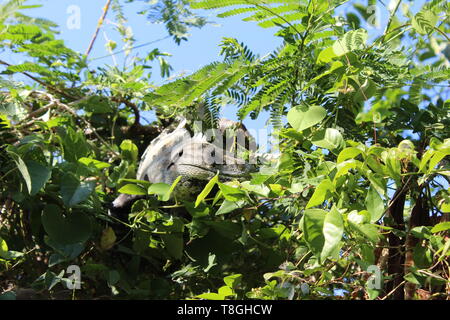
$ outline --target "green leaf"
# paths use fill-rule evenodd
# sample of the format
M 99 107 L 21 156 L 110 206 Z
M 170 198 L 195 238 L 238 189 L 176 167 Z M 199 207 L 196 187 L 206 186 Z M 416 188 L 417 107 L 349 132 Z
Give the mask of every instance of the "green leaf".
M 411 234 L 415 237 L 419 239 L 428 239 L 432 236 L 431 232 L 430 227 L 424 226 L 419 226 L 417 227 L 416 227 L 411 230 Z
M 404 279 L 409 282 L 420 286 L 421 284 L 418 278 L 417 279 L 417 275 L 413 273 L 409 273 L 404 276 Z
M 316 188 L 312 196 L 308 202 L 305 208 L 307 209 L 321 204 L 329 197 L 329 192 L 334 191 L 335 188 L 333 184 L 329 178 L 327 178 L 321 181 L 321 182 Z
M 307 209 L 304 213 L 302 229 L 303 229 L 304 238 L 308 246 L 315 256 L 320 259 L 321 254 L 325 241 L 324 237 L 323 232 L 324 221 L 327 214 L 326 211 L 319 209 Z
M 321 253 L 321 257 L 322 261 L 323 261 L 332 254 L 334 253 L 339 246 L 343 233 L 344 229 L 344 225 L 341 213 L 334 206 L 326 215 L 324 219 L 323 231 L 324 239 L 324 245 Z
M 182 233 L 175 233 L 171 234 L 165 234 L 161 235 L 161 238 L 163 242 L 168 253 L 176 259 L 180 259 L 182 258 L 184 243 L 182 235 Z
M 370 181 L 371 185 L 379 194 L 384 195 L 385 195 L 386 191 L 386 182 L 384 178 L 378 174 L 370 172 L 368 172 L 367 175 L 368 180 Z
M 356 91 L 353 97 L 353 101 L 356 103 L 363 102 L 368 100 L 375 94 L 377 90 L 377 86 L 375 82 L 369 79 L 366 79 L 362 84 L 360 83 L 355 81 L 355 89 Z
M 4 239 L 0 237 L 0 258 L 7 259 L 8 259 L 8 246 L 5 240 Z
M 12 151 L 8 147 L 8 152 L 13 159 L 17 166 L 21 174 L 24 179 L 29 193 L 31 192 L 32 188 L 32 184 L 30 175 L 27 167 L 25 163 L 21 158 L 19 155 Z
M 107 168 L 111 166 L 109 163 L 104 162 L 94 159 L 85 157 L 81 157 L 83 158 L 78 159 L 79 162 L 89 167 L 91 165 L 98 169 L 102 169 Z
M 256 194 L 266 197 L 269 195 L 270 191 L 270 190 L 266 185 L 262 184 L 252 184 L 252 182 L 250 181 L 245 181 L 241 183 L 242 188 Z
M 370 300 L 374 300 L 375 299 L 380 295 L 381 291 L 381 290 L 374 289 L 370 288 L 366 288 L 368 295 Z
M 317 16 L 321 13 L 328 9 L 330 5 L 330 3 L 326 1 L 318 0 L 312 0 L 309 2 L 308 11 L 309 13 L 313 15 Z
M 439 223 L 434 226 L 431 230 L 432 233 L 435 233 L 448 230 L 450 229 L 450 221 L 446 221 L 446 222 Z
M 334 52 L 337 56 L 341 56 L 355 50 L 361 50 L 365 48 L 366 40 L 367 42 L 368 35 L 367 31 L 363 29 L 356 30 L 352 30 L 348 32 L 342 37 L 340 39 L 336 40 L 332 47 Z
M 38 193 L 44 186 L 51 177 L 51 168 L 50 168 L 39 163 L 31 160 L 26 162 L 26 164 L 31 181 L 31 188 L 30 195 L 34 195 Z
M 60 244 L 72 244 L 80 242 L 85 242 L 90 236 L 92 232 L 92 229 L 89 217 L 85 213 L 73 212 L 69 213 L 64 217 L 61 210 L 57 205 L 50 204 L 45 207 L 41 218 L 44 229 L 50 237 L 51 239 Z
M 345 161 L 338 164 L 336 168 L 337 170 L 336 174 L 333 180 L 335 183 L 339 177 L 343 175 L 346 175 L 350 169 L 354 169 L 359 168 L 361 167 L 361 163 L 359 161 L 352 159 Z
M 360 149 L 355 147 L 347 147 L 340 152 L 338 156 L 337 161 L 338 164 L 349 159 L 353 159 L 360 154 L 364 152 Z
M 226 200 L 233 201 L 238 201 L 246 198 L 246 194 L 244 190 L 225 184 L 218 182 L 218 185 L 222 193 Z
M 429 170 L 433 170 L 438 164 L 442 159 L 449 155 L 450 155 L 450 149 L 448 149 L 444 151 L 436 151 L 431 159 L 429 163 Z
M 382 152 L 381 156 L 386 165 L 387 170 L 391 178 L 395 179 L 400 185 L 401 177 L 401 165 L 398 152 L 393 148 L 386 151 Z
M 135 184 L 126 184 L 117 191 L 120 193 L 134 195 L 147 195 L 147 193 L 145 189 Z
M 368 212 L 365 210 L 359 212 L 356 210 L 352 210 L 348 215 L 347 217 L 348 221 L 353 223 L 356 224 L 362 224 L 366 223 L 370 221 L 370 218 Z
M 365 199 L 365 204 L 369 213 L 371 217 L 370 222 L 373 223 L 377 222 L 383 215 L 385 210 L 384 203 L 382 199 L 376 190 L 371 186 L 369 190 Z
M 224 297 L 230 296 L 234 295 L 233 289 L 228 286 L 223 286 L 218 289 L 218 294 Z
M 76 162 L 79 158 L 86 157 L 91 151 L 91 146 L 86 142 L 86 137 L 82 131 L 77 131 L 70 127 L 62 125 L 57 127 L 57 133 L 63 147 L 63 153 L 64 159 L 71 162 Z
M 436 151 L 432 149 L 428 149 L 423 155 L 420 162 L 419 167 L 419 171 L 426 173 L 430 170 L 426 170 L 426 166 L 428 162 L 434 155 Z M 432 169 L 434 168 L 429 168 Z
M 328 128 L 325 130 L 320 130 L 314 134 L 311 141 L 315 145 L 327 149 L 336 154 L 339 150 L 346 146 L 343 138 L 341 134 L 337 129 L 332 128 Z
M 434 28 L 439 19 L 439 17 L 431 11 L 429 10 L 422 10 L 417 13 L 416 16 L 411 19 L 411 24 L 414 29 L 420 34 L 425 35 L 433 31 Z
M 204 270 L 205 273 L 207 273 L 211 270 L 210 269 L 217 265 L 216 259 L 216 255 L 214 254 L 208 253 L 208 265 Z
M 333 47 L 329 47 L 324 49 L 319 53 L 317 60 L 317 62 L 318 64 L 323 63 L 328 63 L 332 61 L 335 57 L 339 57 L 338 56 L 334 51 Z
M 67 174 L 63 176 L 60 186 L 60 191 L 63 201 L 66 206 L 71 207 L 79 203 L 84 201 L 88 198 L 95 188 L 96 181 L 84 181 L 80 182 L 73 174 Z
M 180 176 L 171 184 L 173 185 L 169 185 L 165 183 L 156 183 L 151 185 L 148 189 L 148 194 L 154 194 L 158 195 L 158 199 L 161 201 L 168 201 L 170 198 L 172 192 L 175 187 L 182 177 Z
M 450 198 L 447 198 L 446 201 L 441 201 L 440 204 L 440 210 L 445 213 L 450 213 Z
M 235 289 L 238 287 L 241 282 L 242 278 L 242 274 L 235 274 L 228 276 L 223 279 L 226 285 L 234 290 Z
M 128 140 L 128 139 L 121 142 L 120 148 L 125 159 L 129 160 L 130 162 L 135 163 L 137 162 L 138 153 L 138 149 L 136 145 L 130 140 Z
M 162 201 L 167 201 L 169 200 L 172 193 L 182 178 L 182 176 L 178 176 L 174 181 L 170 187 L 168 193 L 163 196 L 162 197 Z
M 245 76 L 247 70 L 245 61 L 239 60 L 232 63 L 219 63 L 215 62 L 205 66 L 190 76 L 174 81 L 160 87 L 153 92 L 145 96 L 144 100 L 150 104 L 155 105 L 174 106 L 181 107 L 190 105 L 209 90 L 215 88 L 216 93 L 220 93 L 226 90 L 241 78 Z
M 57 241 L 50 237 L 45 237 L 44 240 L 47 245 L 54 249 L 55 253 L 51 255 L 49 259 L 48 266 L 51 267 L 60 263 L 66 262 L 74 259 L 84 250 L 85 246 L 82 242 L 78 242 L 70 244 L 63 244 Z
M 298 131 L 302 131 L 315 125 L 316 124 L 321 122 L 326 116 L 326 111 L 323 107 L 314 105 L 312 106 L 300 106 L 294 107 L 290 109 L 287 115 L 287 119 L 289 123 L 294 129 Z
M 104 97 L 100 96 L 92 96 L 82 103 L 80 103 L 80 106 L 85 110 L 89 112 L 100 114 L 105 113 L 109 113 L 113 111 L 113 109 L 110 104 L 109 100 Z
M 36 63 L 28 62 L 24 62 L 24 63 L 17 65 L 12 65 L 7 67 L 7 70 L 13 72 L 22 72 L 20 73 L 26 72 L 39 73 L 37 74 L 47 75 L 50 73 L 48 68 L 47 68 Z
M 241 208 L 247 203 L 244 201 L 233 201 L 227 200 L 225 199 L 220 207 L 216 212 L 215 215 L 220 215 L 228 213 L 233 211 L 236 209 Z
M 221 295 L 217 293 L 212 293 L 212 292 L 210 293 L 204 293 L 197 296 L 197 297 L 201 299 L 212 300 L 224 300 L 225 296 Z
M 312 84 L 318 82 L 316 81 L 320 79 L 323 77 L 333 73 L 337 76 L 343 74 L 345 70 L 344 65 L 341 61 L 334 61 L 328 70 L 320 74 L 311 80 L 310 81 L 307 86 L 308 87 Z
M 218 174 L 215 175 L 207 184 L 200 194 L 198 195 L 196 200 L 195 203 L 195 207 L 197 207 L 208 195 L 211 191 L 212 189 L 218 181 Z
M 367 224 L 355 224 L 349 221 L 349 225 L 361 235 L 365 237 L 373 243 L 377 243 L 379 239 L 379 235 L 377 227 L 375 225 Z
M 242 227 L 240 223 L 236 223 L 231 221 L 204 221 L 205 224 L 211 227 L 215 231 L 222 236 L 228 239 L 234 240 L 240 236 L 241 236 L 242 232 Z
M 210 212 L 210 207 L 203 204 L 202 203 L 197 207 L 194 206 L 194 203 L 190 202 L 185 202 L 184 205 L 186 209 L 193 218 L 197 219 L 209 216 Z
M 118 181 L 119 183 L 128 182 L 132 184 L 137 184 L 143 186 L 141 187 L 147 188 L 151 186 L 153 184 L 150 182 L 145 180 L 131 179 L 127 178 L 123 178 Z

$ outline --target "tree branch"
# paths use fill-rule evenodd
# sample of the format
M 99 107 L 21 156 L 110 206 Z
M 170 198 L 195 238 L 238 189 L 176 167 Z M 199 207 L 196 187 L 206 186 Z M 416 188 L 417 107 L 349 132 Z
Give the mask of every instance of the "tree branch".
M 103 24 L 105 18 L 110 6 L 111 2 L 111 0 L 107 0 L 107 1 L 103 9 L 102 15 L 98 21 L 97 26 L 92 38 L 86 51 L 85 55 L 88 56 L 93 47 L 93 46 L 98 35 L 100 29 Z
M 129 108 L 133 110 L 135 117 L 134 122 L 132 125 L 132 127 L 138 127 L 140 124 L 140 113 L 139 109 L 136 104 L 135 104 L 132 102 L 121 97 L 112 97 L 111 100 L 118 103 L 122 103 L 126 105 Z
M 21 73 L 27 77 L 38 83 L 49 90 L 59 94 L 65 97 L 73 100 L 77 100 L 78 98 L 71 95 L 63 91 L 58 88 L 47 83 L 33 76 L 26 72 L 19 72 Z M 8 67 L 12 65 L 2 60 L 0 60 L 0 64 L 4 65 Z

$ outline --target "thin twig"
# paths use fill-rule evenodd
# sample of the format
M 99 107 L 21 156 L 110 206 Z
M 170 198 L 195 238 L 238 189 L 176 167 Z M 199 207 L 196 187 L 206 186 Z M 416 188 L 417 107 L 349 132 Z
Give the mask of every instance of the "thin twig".
M 447 41 L 449 41 L 450 43 L 450 37 L 446 35 L 443 31 L 436 27 L 433 27 L 434 30 L 437 31 L 447 39 Z
M 94 127 L 85 119 L 79 115 L 68 105 L 63 103 L 58 99 L 54 98 L 53 96 L 48 93 L 40 91 L 34 91 L 33 93 L 38 95 L 41 98 L 43 98 L 49 101 L 49 106 L 53 106 L 53 105 L 57 106 L 63 110 L 66 111 L 76 118 L 80 119 L 94 135 L 98 138 L 100 142 L 104 145 L 116 156 L 121 157 L 98 133 Z M 79 103 L 81 100 L 85 100 L 83 98 L 73 102 L 73 104 Z
M 118 103 L 122 103 L 126 105 L 129 108 L 133 110 L 135 117 L 132 127 L 139 126 L 140 122 L 140 113 L 139 109 L 136 104 L 132 103 L 132 102 L 125 99 L 126 98 L 118 97 L 112 97 L 111 100 Z
M 380 299 L 380 300 L 384 300 L 391 295 L 401 287 L 406 281 L 404 279 L 402 282 L 387 294 L 387 295 Z
M 102 15 L 98 21 L 97 26 L 92 38 L 86 51 L 85 55 L 88 56 L 93 47 L 94 44 L 100 29 L 103 24 L 105 18 L 110 6 L 111 0 L 107 0 L 107 1 L 103 9 Z
M 77 98 L 63 91 L 58 88 L 47 83 L 33 76 L 26 72 L 19 72 L 21 73 L 27 77 L 33 80 L 49 90 L 59 94 L 67 98 L 69 98 L 73 100 L 76 100 Z M 0 60 L 0 64 L 2 64 L 8 67 L 12 66 L 12 65 L 2 60 Z
M 403 0 L 397 0 L 397 3 L 395 7 L 391 13 L 387 24 L 384 32 L 383 33 L 382 38 L 381 36 L 381 41 L 383 41 L 388 32 L 391 25 L 399 7 L 402 1 Z

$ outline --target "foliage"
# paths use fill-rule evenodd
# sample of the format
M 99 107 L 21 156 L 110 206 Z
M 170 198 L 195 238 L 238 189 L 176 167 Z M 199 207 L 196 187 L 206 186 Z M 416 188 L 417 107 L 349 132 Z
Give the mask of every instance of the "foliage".
M 188 0 L 162 0 L 151 3 L 148 7 L 140 12 L 140 14 L 147 14 L 147 18 L 151 21 L 164 23 L 169 34 L 177 44 L 180 44 L 182 40 L 187 40 L 189 35 L 189 30 L 193 27 L 201 28 L 207 23 L 206 19 L 193 13 L 190 9 Z
M 223 60 L 211 63 L 192 74 L 159 87 L 152 84 L 152 71 L 146 63 L 165 54 L 156 49 L 122 69 L 116 67 L 92 68 L 87 60 L 56 39 L 55 25 L 43 19 L 33 19 L 20 13 L 24 2 L 16 0 L 5 3 L 0 9 L 0 47 L 14 54 L 25 54 L 27 61 L 14 66 L 3 60 L 0 106 L 0 285 L 5 292 L 0 298 L 20 297 L 18 288 L 31 288 L 48 298 L 255 299 L 446 299 L 449 293 L 450 123 L 448 36 L 450 30 L 447 2 L 429 1 L 414 15 L 405 2 L 392 9 L 384 31 L 373 36 L 368 6 L 356 3 L 344 19 L 338 12 L 347 1 L 225 0 L 163 1 L 160 7 L 151 8 L 177 42 L 183 40 L 191 21 L 184 19 L 196 9 L 219 9 L 219 18 L 245 14 L 244 21 L 256 21 L 262 28 L 273 28 L 284 44 L 266 57 L 259 57 L 237 39 L 224 38 L 220 48 Z M 170 185 L 134 180 L 137 162 L 146 145 L 161 132 L 161 126 L 175 115 L 216 124 L 221 106 L 235 103 L 240 119 L 257 117 L 267 110 L 278 141 L 278 157 L 262 166 L 246 181 L 223 181 L 214 176 L 191 201 L 181 201 L 172 196 L 179 180 Z M 108 204 L 120 193 L 144 196 L 135 202 L 124 222 L 107 214 Z M 82 290 L 66 291 L 71 265 L 81 266 Z M 142 110 L 153 110 L 160 116 L 157 122 L 144 126 L 139 119 Z M 380 287 L 373 286 L 373 266 L 381 271 Z M 118 6 L 115 11 L 121 26 L 125 21 Z M 168 75 L 169 67 L 160 60 L 163 75 Z M 203 20 L 195 20 L 192 25 L 203 25 Z M 33 84 L 18 82 L 25 77 Z M 124 31 L 124 42 L 132 40 Z

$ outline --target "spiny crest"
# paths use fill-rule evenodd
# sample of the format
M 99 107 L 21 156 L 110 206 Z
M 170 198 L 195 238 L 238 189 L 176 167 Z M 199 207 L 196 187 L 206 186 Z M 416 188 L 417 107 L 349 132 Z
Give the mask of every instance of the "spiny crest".
M 152 141 L 144 152 L 142 156 L 142 161 L 139 166 L 137 173 L 137 179 L 143 179 L 147 170 L 155 161 L 165 157 L 169 157 L 174 147 L 178 144 L 184 141 L 190 137 L 189 131 L 185 128 L 186 124 L 186 119 L 182 118 L 180 122 L 176 129 L 167 128 L 156 138 Z

